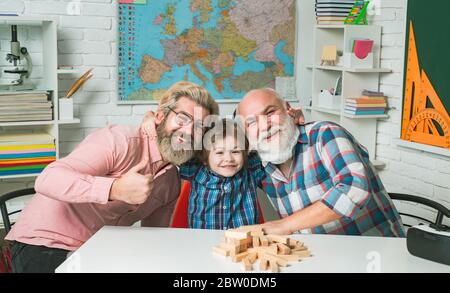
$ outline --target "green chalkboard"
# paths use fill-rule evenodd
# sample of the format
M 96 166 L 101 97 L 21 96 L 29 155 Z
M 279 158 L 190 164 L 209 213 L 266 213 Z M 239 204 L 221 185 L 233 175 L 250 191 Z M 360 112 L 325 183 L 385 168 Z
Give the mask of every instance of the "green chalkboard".
M 406 59 L 408 56 L 409 25 L 411 20 L 413 23 L 418 55 L 420 64 L 420 68 L 426 72 L 437 93 L 448 112 L 450 112 L 450 15 L 450 0 L 408 0 L 407 11 L 405 57 Z M 405 58 L 405 76 L 406 78 L 406 70 L 407 62 Z

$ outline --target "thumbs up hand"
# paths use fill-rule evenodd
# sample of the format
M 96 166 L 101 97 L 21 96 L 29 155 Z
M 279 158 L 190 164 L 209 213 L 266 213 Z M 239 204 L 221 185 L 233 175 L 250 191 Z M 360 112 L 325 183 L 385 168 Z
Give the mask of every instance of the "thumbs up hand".
M 147 166 L 149 162 L 148 158 L 145 158 L 138 164 L 133 167 L 126 173 L 119 178 L 114 181 L 111 188 L 110 193 L 109 200 L 119 200 L 125 202 L 129 204 L 142 204 L 147 200 L 151 193 L 153 186 L 153 174 L 141 174 L 140 172 Z

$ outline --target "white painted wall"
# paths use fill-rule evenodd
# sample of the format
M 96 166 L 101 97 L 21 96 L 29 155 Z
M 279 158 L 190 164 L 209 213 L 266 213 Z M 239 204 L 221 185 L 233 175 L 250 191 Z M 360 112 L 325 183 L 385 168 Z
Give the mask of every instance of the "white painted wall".
M 95 66 L 94 78 L 89 81 L 76 99 L 75 115 L 81 119 L 81 124 L 66 126 L 61 130 L 61 153 L 69 153 L 82 139 L 96 128 L 104 126 L 108 123 L 118 124 L 139 124 L 149 105 L 116 105 L 116 83 L 117 63 L 115 55 L 116 51 L 116 20 L 117 0 L 82 0 L 78 1 L 58 0 L 1 0 L 0 5 L 0 13 L 37 14 L 48 14 L 60 16 L 60 23 L 58 31 L 59 65 L 72 65 L 84 70 Z M 393 73 L 381 75 L 381 88 L 389 97 L 389 104 L 397 109 L 391 110 L 389 119 L 380 123 L 378 129 L 377 158 L 387 163 L 386 169 L 380 175 L 388 190 L 394 192 L 406 192 L 428 197 L 450 207 L 450 158 L 426 153 L 398 148 L 394 142 L 399 135 L 400 129 L 403 71 L 403 64 L 406 0 L 381 0 L 381 14 L 373 18 L 373 24 L 383 25 L 382 48 L 381 52 L 382 66 L 392 68 Z M 33 180 L 9 180 L 0 182 L 0 193 L 33 185 Z M 399 205 L 401 209 L 424 215 L 430 214 L 430 210 L 413 205 Z M 235 104 L 223 104 L 220 111 L 224 115 L 233 113 Z M 75 79 L 60 80 L 61 95 L 65 92 Z M 72 11 L 76 11 L 76 2 L 80 3 L 80 16 L 69 15 Z M 32 33 L 28 33 L 28 38 L 33 39 Z M 27 39 L 19 40 L 25 44 Z

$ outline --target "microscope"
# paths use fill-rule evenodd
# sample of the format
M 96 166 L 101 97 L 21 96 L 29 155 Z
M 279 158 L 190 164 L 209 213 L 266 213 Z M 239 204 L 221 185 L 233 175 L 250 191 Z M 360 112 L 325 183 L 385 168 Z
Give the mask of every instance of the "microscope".
M 35 87 L 30 80 L 30 76 L 32 71 L 32 61 L 29 53 L 26 47 L 21 47 L 19 42 L 17 38 L 17 25 L 12 25 L 11 28 L 12 35 L 11 40 L 11 51 L 7 54 L 6 59 L 9 63 L 13 63 L 15 68 L 8 70 L 4 70 L 5 73 L 14 74 L 19 74 L 19 79 L 15 80 L 9 84 L 0 85 L 0 90 L 7 91 L 18 91 L 31 90 L 35 89 Z M 27 67 L 22 69 L 18 67 L 18 63 L 20 66 L 22 58 L 26 60 Z

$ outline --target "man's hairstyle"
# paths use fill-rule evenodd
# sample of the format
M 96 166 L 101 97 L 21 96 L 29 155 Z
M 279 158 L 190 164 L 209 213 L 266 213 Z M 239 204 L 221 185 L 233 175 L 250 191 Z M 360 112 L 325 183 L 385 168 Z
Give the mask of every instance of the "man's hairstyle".
M 169 88 L 163 95 L 160 100 L 159 105 L 159 110 L 162 110 L 165 116 L 168 115 L 169 111 L 170 111 L 169 107 L 175 107 L 176 103 L 180 98 L 184 97 L 188 98 L 193 101 L 200 106 L 209 111 L 209 115 L 219 115 L 219 107 L 216 101 L 212 97 L 210 93 L 203 87 L 193 83 L 185 81 L 181 81 L 176 83 Z

